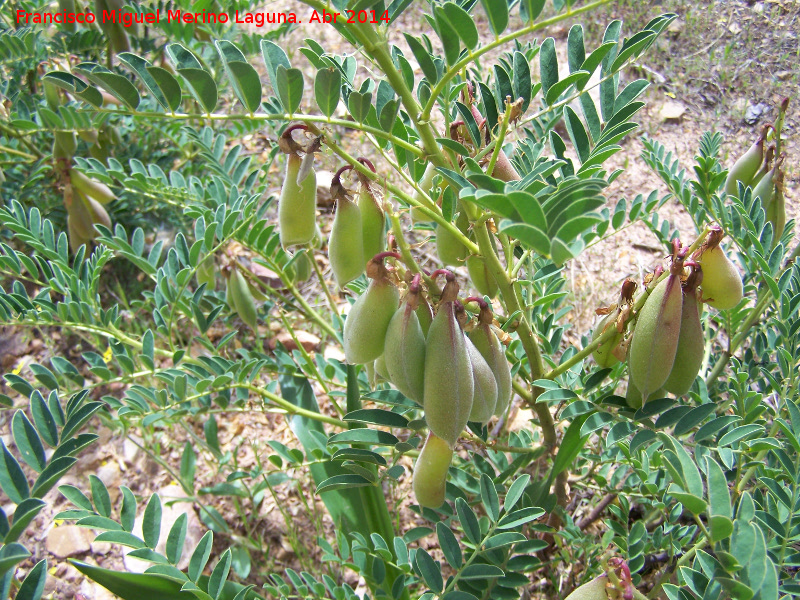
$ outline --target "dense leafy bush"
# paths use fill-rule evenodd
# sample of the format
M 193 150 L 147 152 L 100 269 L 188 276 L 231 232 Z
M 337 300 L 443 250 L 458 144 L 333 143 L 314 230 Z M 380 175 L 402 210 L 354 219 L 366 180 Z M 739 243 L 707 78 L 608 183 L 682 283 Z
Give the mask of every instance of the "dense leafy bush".
M 54 518 L 76 522 L 153 565 L 144 574 L 124 573 L 73 560 L 78 570 L 123 598 L 355 598 L 342 574 L 355 571 L 372 597 L 477 598 L 562 597 L 586 583 L 572 598 L 774 598 L 797 595 L 800 422 L 797 379 L 800 284 L 793 222 L 784 222 L 780 119 L 730 175 L 720 160 L 721 136 L 705 134 L 689 172 L 655 139 L 645 139 L 644 159 L 670 189 L 608 203 L 603 191 L 624 172 L 604 166 L 634 130 L 647 80 L 620 84 L 620 72 L 652 45 L 676 15 L 664 15 L 623 36 L 621 21 L 609 22 L 599 46 L 587 49 L 581 24 L 570 27 L 561 70 L 554 38 L 528 42 L 531 34 L 608 2 L 457 0 L 426 5 L 430 36 L 405 33 L 402 47 L 386 40 L 410 2 L 334 4 L 355 22 L 336 23 L 348 53 L 330 52 L 310 38 L 291 61 L 279 41 L 289 26 L 249 38 L 230 25 L 162 23 L 151 29 L 77 28 L 47 36 L 32 28 L 0 32 L 5 101 L 0 128 L 4 205 L 0 210 L 0 318 L 18 330 L 63 331 L 79 342 L 84 365 L 58 355 L 5 377 L 8 394 L 0 397 L 14 444 L 1 446 L 0 487 L 16 508 L 0 515 L 2 595 L 35 600 L 42 596 L 48 563 L 30 564 L 24 536 L 34 518 L 60 494 L 74 506 Z M 84 490 L 58 482 L 96 441 L 97 422 L 128 435 L 188 430 L 180 465 L 170 465 L 153 445 L 144 447 L 199 508 L 208 531 L 179 570 L 188 520 L 177 519 L 160 551 L 162 498 L 138 498 L 124 485 L 115 504 L 101 479 L 91 476 Z M 250 535 L 266 493 L 308 473 L 335 526 L 335 538 L 318 538 L 323 563 L 316 572 L 250 573 L 252 544 L 221 516 L 208 497 L 231 497 Z M 646 223 L 671 261 L 639 283 L 630 279 L 600 312 L 606 316 L 577 346 L 564 340 L 571 325 L 566 265 L 587 248 L 639 221 Z M 268 440 L 254 469 L 242 470 L 218 442 L 218 420 L 253 410 L 282 414 L 296 435 L 296 448 Z M 317 223 L 315 162 L 319 153 L 341 165 L 329 189 L 338 206 L 327 245 Z M 414 457 L 414 509 L 427 525 L 404 531 L 394 516 L 411 479 L 406 457 Z M 309 353 L 295 337 L 305 327 L 342 346 L 346 360 Z M 678 232 L 657 211 L 672 197 L 688 211 L 695 230 Z M 513 432 L 507 428 L 511 393 L 534 414 L 531 426 Z M 269 351 L 263 340 L 270 320 L 279 320 L 297 344 Z M 220 480 L 200 490 L 195 466 L 200 455 L 215 463 Z M 270 149 L 257 153 L 241 140 L 267 130 Z M 156 222 L 177 228 L 171 239 L 149 237 Z M 354 150 L 341 132 L 358 131 L 368 150 Z M 215 533 L 229 547 L 211 561 Z M 490 35 L 480 35 L 477 15 L 488 20 Z M 145 14 L 155 7 L 131 4 L 124 9 Z M 334 293 L 355 301 L 343 312 Z M 319 14 L 335 7 L 305 0 Z M 229 12 L 254 8 L 240 1 Z

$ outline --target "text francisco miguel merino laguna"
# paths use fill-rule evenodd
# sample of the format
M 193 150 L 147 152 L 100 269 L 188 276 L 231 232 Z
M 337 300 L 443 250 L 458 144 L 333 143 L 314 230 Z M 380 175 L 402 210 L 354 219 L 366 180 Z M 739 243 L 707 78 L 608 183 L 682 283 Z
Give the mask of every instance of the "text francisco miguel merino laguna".
M 168 23 L 174 22 L 197 23 L 232 23 L 251 24 L 261 27 L 267 24 L 290 23 L 303 23 L 294 12 L 259 12 L 255 13 L 235 11 L 233 15 L 222 12 L 187 12 L 179 10 L 156 10 L 156 11 L 136 13 L 119 10 L 105 10 L 96 15 L 91 12 L 28 12 L 24 10 L 16 10 L 16 24 L 61 24 L 107 22 L 118 23 L 130 28 L 136 23 L 160 23 L 162 18 Z M 329 23 L 336 22 L 336 17 L 348 16 L 322 11 L 321 15 L 314 9 L 307 22 Z M 363 13 L 371 12 L 371 22 L 376 22 L 375 11 L 359 11 Z

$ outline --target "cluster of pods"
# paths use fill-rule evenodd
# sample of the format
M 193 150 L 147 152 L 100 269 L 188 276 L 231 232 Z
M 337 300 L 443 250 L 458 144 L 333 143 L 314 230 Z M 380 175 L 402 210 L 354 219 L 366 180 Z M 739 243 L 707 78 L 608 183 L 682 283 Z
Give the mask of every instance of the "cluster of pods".
M 637 314 L 632 334 L 625 338 L 625 323 L 632 318 L 633 294 L 637 285 L 629 279 L 623 285 L 619 304 L 608 309 L 600 309 L 606 316 L 594 330 L 595 339 L 610 329 L 614 332 L 594 351 L 594 358 L 600 367 L 610 367 L 627 357 L 629 372 L 627 399 L 629 405 L 634 408 L 641 407 L 648 398 L 660 397 L 666 392 L 678 395 L 686 394 L 690 389 L 701 368 L 705 350 L 705 342 L 700 317 L 703 303 L 720 310 L 727 310 L 739 304 L 743 296 L 743 284 L 738 271 L 720 246 L 723 235 L 721 228 L 714 228 L 691 260 L 687 260 L 688 248 L 683 248 L 678 240 L 674 241 L 672 261 L 669 272 L 652 289 Z
M 784 192 L 784 163 L 787 155 L 782 152 L 776 157 L 776 143 L 767 146 L 770 129 L 779 135 L 777 128 L 770 123 L 766 123 L 762 128 L 757 140 L 734 164 L 729 171 L 725 186 L 726 194 L 737 196 L 739 183 L 752 189 L 752 198 L 759 197 L 767 219 L 772 224 L 774 233 L 773 246 L 776 245 L 782 234 L 786 224 L 786 212 Z M 788 97 L 781 105 L 778 119 L 782 120 L 788 106 Z
M 382 259 L 394 253 L 380 253 L 368 262 L 367 271 L 372 283 L 353 305 L 344 324 L 343 342 L 346 361 L 365 365 L 423 408 L 430 432 L 414 468 L 413 487 L 419 505 L 436 508 L 444 502 L 447 472 L 457 440 L 469 421 L 486 424 L 493 415 L 501 415 L 508 406 L 512 393 L 510 368 L 503 346 L 493 329 L 491 309 L 483 299 L 467 298 L 481 306 L 476 325 L 466 334 L 467 313 L 458 299 L 459 287 L 452 272 L 442 269 L 433 273 L 433 279 L 443 274 L 447 279 L 434 314 L 418 274 L 413 277 L 401 302 L 400 292 Z

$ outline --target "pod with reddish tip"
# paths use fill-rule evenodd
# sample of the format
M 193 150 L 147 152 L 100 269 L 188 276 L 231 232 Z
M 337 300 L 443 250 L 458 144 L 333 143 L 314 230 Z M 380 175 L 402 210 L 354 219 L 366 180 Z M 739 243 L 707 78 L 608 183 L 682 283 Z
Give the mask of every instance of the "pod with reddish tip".
M 336 214 L 332 226 L 328 246 L 328 255 L 330 263 L 337 285 L 341 288 L 364 273 L 365 261 L 363 247 L 361 212 L 358 205 L 342 195 L 337 201 Z
M 464 333 L 456 318 L 454 304 L 458 291 L 458 284 L 452 278 L 445 286 L 438 311 L 431 324 L 426 341 L 423 404 L 426 420 L 431 431 L 453 447 L 469 419 L 474 393 L 474 383 L 472 369 Z
M 316 176 L 313 169 L 298 186 L 297 178 L 302 162 L 301 157 L 297 154 L 292 153 L 287 156 L 286 171 L 279 201 L 278 218 L 280 239 L 282 247 L 287 248 L 293 245 L 305 244 L 313 240 L 316 230 Z
M 703 251 L 697 261 L 701 266 L 703 273 L 703 280 L 701 285 L 703 302 L 719 310 L 725 310 L 735 307 L 743 298 L 743 283 L 738 271 L 721 247 L 717 245 Z
M 504 151 L 500 150 L 498 157 L 492 172 L 492 176 L 503 181 L 507 182 L 520 180 L 521 178 Z
M 466 340 L 467 349 L 472 369 L 474 388 L 472 406 L 469 417 L 469 421 L 485 424 L 489 421 L 495 412 L 498 400 L 498 383 L 490 366 L 468 336 Z
M 697 298 L 699 284 L 702 279 L 702 271 L 694 270 L 683 287 L 683 300 L 680 331 L 675 360 L 669 375 L 663 386 L 666 391 L 679 396 L 688 393 L 702 365 L 705 347 L 704 338 Z
M 386 333 L 384 355 L 385 367 L 389 380 L 408 398 L 421 405 L 423 400 L 426 345 L 425 337 L 415 310 L 416 298 L 419 294 L 419 289 L 417 285 L 416 293 L 412 290 L 404 303 L 397 310 L 393 316 Z
M 364 364 L 381 356 L 384 352 L 386 334 L 390 322 L 397 308 L 399 300 L 399 293 L 394 284 L 385 277 L 379 276 L 372 281 L 366 291 L 356 301 L 351 308 L 344 325 L 343 334 L 343 344 L 346 361 L 352 364 Z
M 662 386 L 669 376 L 675 359 L 680 331 L 682 307 L 682 296 L 680 276 L 683 260 L 679 257 L 674 257 L 670 276 L 658 283 L 646 300 L 638 315 L 629 351 L 629 362 L 631 379 L 644 398 Z
M 493 275 L 489 270 L 484 259 L 477 256 L 471 255 L 466 260 L 467 269 L 471 280 L 476 290 L 482 295 L 493 298 L 497 295 L 498 289 L 497 283 Z
M 420 506 L 434 509 L 439 507 L 445 502 L 446 483 L 448 470 L 453 456 L 453 448 L 444 440 L 438 437 L 434 433 L 430 433 L 420 453 L 414 466 L 412 485 L 417 502 Z

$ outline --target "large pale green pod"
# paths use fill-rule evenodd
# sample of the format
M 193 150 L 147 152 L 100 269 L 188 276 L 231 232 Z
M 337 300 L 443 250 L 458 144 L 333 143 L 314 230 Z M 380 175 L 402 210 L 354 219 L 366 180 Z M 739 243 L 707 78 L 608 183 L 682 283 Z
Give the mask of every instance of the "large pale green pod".
M 497 295 L 498 287 L 496 280 L 486 265 L 485 260 L 477 256 L 471 255 L 466 260 L 469 276 L 476 290 L 482 295 L 493 298 Z
M 387 331 L 383 357 L 388 378 L 397 388 L 400 392 L 418 404 L 422 404 L 424 387 L 424 378 L 426 343 L 424 335 L 416 313 L 410 304 L 404 303 L 397 310 L 393 316 Z
M 566 600 L 608 600 L 609 598 L 607 591 L 608 578 L 606 575 L 602 575 L 579 587 L 567 596 Z
M 337 285 L 341 288 L 364 273 L 365 263 L 363 248 L 361 213 L 358 205 L 342 196 L 337 202 L 336 213 L 332 227 L 328 245 L 328 255 L 330 263 Z
M 346 361 L 352 364 L 363 364 L 376 359 L 383 354 L 387 329 L 399 303 L 399 294 L 396 287 L 389 281 L 384 279 L 375 279 L 370 284 L 367 290 L 356 301 L 351 308 L 344 325 L 343 332 L 343 344 Z
M 704 251 L 697 262 L 702 266 L 703 278 L 701 286 L 703 301 L 718 310 L 725 310 L 735 307 L 743 298 L 743 283 L 738 271 L 719 245 Z
M 609 328 L 613 328 L 615 333 L 604 343 L 594 350 L 593 357 L 600 368 L 608 368 L 613 366 L 619 362 L 619 359 L 614 355 L 613 350 L 620 344 L 624 334 L 617 331 L 615 321 L 618 314 L 618 310 L 614 310 L 603 318 L 595 328 L 592 337 L 593 342 L 596 339 Z
M 469 421 L 486 424 L 495 412 L 498 400 L 498 383 L 492 370 L 487 362 L 471 340 L 466 337 L 466 343 L 473 374 L 474 392 L 471 411 L 469 417 Z
M 474 387 L 471 362 L 468 353 L 464 334 L 455 316 L 453 301 L 446 301 L 441 303 L 429 330 L 426 342 L 426 348 L 423 405 L 427 422 L 432 432 L 454 446 L 468 421 L 472 406 Z
M 697 288 L 684 289 L 680 331 L 675 360 L 671 371 L 663 387 L 668 392 L 678 395 L 684 395 L 689 391 L 702 365 L 705 347 L 704 338 L 697 299 Z
M 314 237 L 316 229 L 316 176 L 313 168 L 299 186 L 297 182 L 297 177 L 302 161 L 301 157 L 296 154 L 288 154 L 287 159 L 287 164 L 283 186 L 279 202 L 279 212 L 278 219 L 281 244 L 284 248 L 310 242 Z
M 254 298 L 246 281 L 238 269 L 234 269 L 228 281 L 228 291 L 230 299 L 233 303 L 232 307 L 243 321 L 255 331 L 257 330 L 257 311 Z
M 378 204 L 376 200 L 370 192 L 364 189 L 363 183 L 358 198 L 358 205 L 361 215 L 362 228 L 363 250 L 365 262 L 368 261 L 385 249 L 385 217 L 384 212 Z
M 672 274 L 657 285 L 645 302 L 638 316 L 629 351 L 630 378 L 645 398 L 654 391 L 663 386 L 672 368 L 676 354 L 681 324 L 682 302 L 681 282 L 678 275 Z
M 460 266 L 467 257 L 467 248 L 455 235 L 446 228 L 440 224 L 436 230 L 436 242 L 437 254 L 442 263 L 446 265 Z
M 497 402 L 494 411 L 494 415 L 499 416 L 504 414 L 512 398 L 512 379 L 509 362 L 506 358 L 503 346 L 489 324 L 480 324 L 469 334 L 469 338 L 485 360 L 494 376 L 498 390 Z
M 766 212 L 772 201 L 775 189 L 774 180 L 774 171 L 769 171 L 758 183 L 752 191 L 752 198 L 760 197 L 762 206 L 763 206 Z
M 763 149 L 764 143 L 763 133 L 759 138 L 734 164 L 730 170 L 726 180 L 725 189 L 726 193 L 735 196 L 738 194 L 738 182 L 741 181 L 745 186 L 749 185 L 757 173 L 763 161 L 764 155 Z
M 447 472 L 453 456 L 453 447 L 432 433 L 430 433 L 415 463 L 412 481 L 412 485 L 417 501 L 420 506 L 437 509 L 444 503 L 445 499 Z

